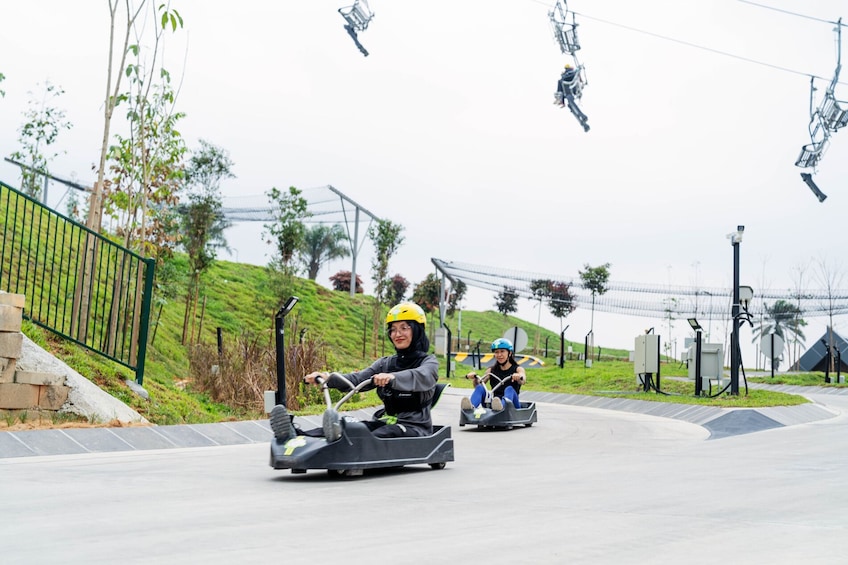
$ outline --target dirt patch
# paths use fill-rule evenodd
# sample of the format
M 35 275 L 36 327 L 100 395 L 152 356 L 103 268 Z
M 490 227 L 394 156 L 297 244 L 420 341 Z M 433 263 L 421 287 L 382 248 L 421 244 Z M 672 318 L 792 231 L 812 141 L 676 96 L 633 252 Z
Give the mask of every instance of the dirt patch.
M 93 423 L 85 421 L 59 422 L 55 422 L 50 419 L 36 418 L 32 418 L 22 422 L 16 421 L 10 425 L 7 421 L 0 420 L 0 432 L 40 430 L 53 429 L 88 428 L 112 428 L 135 427 L 144 427 L 152 425 L 147 423 L 127 423 L 116 420 L 104 423 Z

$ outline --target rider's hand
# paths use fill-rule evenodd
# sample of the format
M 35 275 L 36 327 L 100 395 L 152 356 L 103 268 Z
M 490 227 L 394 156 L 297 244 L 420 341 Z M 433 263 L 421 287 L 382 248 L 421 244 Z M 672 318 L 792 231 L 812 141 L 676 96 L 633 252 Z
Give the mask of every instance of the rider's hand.
M 322 380 L 327 381 L 329 377 L 329 374 L 325 372 L 320 372 L 316 371 L 308 374 L 303 379 L 305 383 L 310 384 L 319 384 L 316 379 L 319 378 L 324 379 Z
M 372 377 L 372 382 L 375 386 L 382 387 L 388 385 L 391 381 L 395 379 L 394 375 L 390 373 L 380 373 Z

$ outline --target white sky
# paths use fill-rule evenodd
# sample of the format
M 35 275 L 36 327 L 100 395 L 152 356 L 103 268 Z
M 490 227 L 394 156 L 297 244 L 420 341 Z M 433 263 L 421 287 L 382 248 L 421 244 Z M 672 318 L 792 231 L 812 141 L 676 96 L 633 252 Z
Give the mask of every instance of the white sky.
M 180 129 L 192 149 L 201 137 L 229 151 L 237 178 L 223 184 L 228 207 L 263 194 L 272 186 L 308 188 L 331 184 L 376 215 L 404 225 L 405 242 L 389 267 L 416 284 L 434 269 L 430 257 L 575 277 L 584 264 L 611 263 L 612 281 L 729 287 L 732 280 L 732 247 L 726 236 L 741 223 L 747 229 L 740 249 L 742 282 L 758 289 L 794 288 L 797 268 L 822 258 L 842 270 L 848 195 L 848 133 L 837 132 L 813 177 L 829 199 L 820 204 L 802 182 L 794 162 L 808 138 L 810 74 L 827 78 L 816 83 L 821 94 L 836 68 L 835 26 L 732 0 L 573 1 L 588 81 L 581 104 L 593 129 L 585 134 L 571 115 L 552 104 L 555 81 L 568 57 L 561 54 L 550 31 L 547 13 L 554 3 L 531 0 L 371 0 L 376 17 L 360 38 L 371 55 L 363 58 L 345 31 L 337 9 L 349 1 L 304 0 L 270 1 L 174 0 L 187 25 L 168 45 L 166 67 L 177 77 L 184 73 L 177 107 L 187 114 Z M 6 75 L 0 107 L 0 154 L 14 152 L 28 98 L 46 79 L 67 91 L 57 102 L 74 126 L 61 134 L 51 173 L 90 184 L 99 150 L 108 38 L 107 1 L 32 0 L 0 3 L 0 71 Z M 596 344 L 632 349 L 634 336 L 653 325 L 665 340 L 669 330 L 662 321 L 595 313 Z M 272 250 L 260 240 L 261 222 L 230 229 L 234 260 L 265 265 Z M 833 21 L 848 14 L 848 0 L 772 1 L 770 6 Z M 568 318 L 568 338 L 580 341 L 589 329 L 589 310 L 578 310 Z M 627 27 L 794 70 L 797 74 L 694 48 Z M 494 309 L 492 292 L 472 289 L 465 304 L 472 309 Z M 0 180 L 19 186 L 18 169 L 0 161 Z M 329 286 L 328 276 L 351 265 L 346 259 L 323 268 L 317 281 Z M 811 318 L 808 346 L 824 332 L 824 318 Z M 680 349 L 689 327 L 680 319 L 671 332 Z M 372 255 L 366 242 L 357 271 L 366 272 Z M 524 299 L 519 315 L 536 321 L 534 306 Z M 848 71 L 835 94 L 848 100 Z M 544 311 L 541 324 L 558 331 L 558 322 Z

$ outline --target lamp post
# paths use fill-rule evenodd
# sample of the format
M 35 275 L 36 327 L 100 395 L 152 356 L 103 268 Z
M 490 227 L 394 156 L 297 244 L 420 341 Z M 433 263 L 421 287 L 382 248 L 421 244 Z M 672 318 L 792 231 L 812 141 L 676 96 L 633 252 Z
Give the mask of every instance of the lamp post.
M 560 336 L 560 353 L 559 368 L 564 368 L 565 341 L 564 336 L 565 331 L 571 326 L 566 324 L 566 327 L 561 331 Z
M 277 387 L 277 391 L 275 397 L 276 404 L 286 406 L 286 390 L 285 367 L 284 334 L 285 317 L 289 313 L 299 300 L 296 296 L 291 296 L 284 304 L 277 313 L 275 317 L 275 335 L 276 357 Z
M 700 396 L 702 392 L 701 373 L 701 362 L 702 340 L 702 328 L 695 318 L 689 318 L 687 321 L 696 333 L 695 372 L 695 396 Z
M 731 395 L 738 395 L 739 389 L 739 368 L 740 364 L 739 353 L 739 337 L 738 333 L 740 308 L 739 299 L 739 261 L 740 255 L 739 248 L 744 230 L 744 226 L 739 225 L 736 232 L 729 233 L 727 237 L 731 240 L 733 251 L 733 275 L 732 306 L 731 315 L 732 319 L 731 342 L 731 391 Z

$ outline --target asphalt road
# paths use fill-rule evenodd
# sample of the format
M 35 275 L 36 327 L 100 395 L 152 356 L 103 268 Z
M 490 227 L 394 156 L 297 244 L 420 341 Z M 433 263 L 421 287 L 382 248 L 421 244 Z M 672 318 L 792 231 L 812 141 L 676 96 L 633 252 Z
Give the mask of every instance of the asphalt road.
M 848 564 L 848 418 L 848 396 L 818 395 L 814 399 L 839 415 L 822 420 L 711 439 L 707 428 L 681 420 L 581 406 L 538 402 L 539 422 L 532 427 L 497 433 L 458 426 L 459 395 L 447 393 L 433 412 L 436 423 L 452 423 L 456 460 L 441 471 L 421 465 L 349 479 L 332 479 L 319 470 L 297 475 L 269 468 L 267 442 L 222 446 L 0 458 L 0 500 L 5 518 L 0 529 L 0 562 L 13 564 L 252 563 L 417 564 L 431 562 L 506 564 L 568 563 Z

